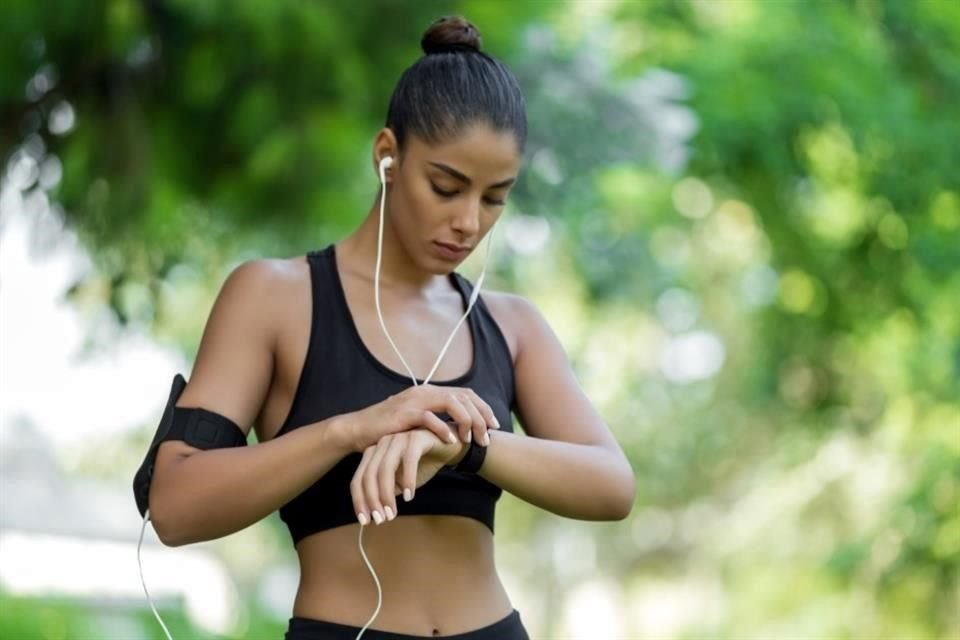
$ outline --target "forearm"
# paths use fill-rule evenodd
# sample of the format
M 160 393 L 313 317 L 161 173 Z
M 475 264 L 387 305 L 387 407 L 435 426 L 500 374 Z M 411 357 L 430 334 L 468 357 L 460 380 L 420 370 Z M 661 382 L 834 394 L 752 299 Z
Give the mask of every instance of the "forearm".
M 319 422 L 309 424 L 267 441 L 249 446 L 206 450 L 186 457 L 170 467 L 162 479 L 155 478 L 150 492 L 151 519 L 161 540 L 169 546 L 179 546 L 219 538 L 239 531 L 269 515 L 315 482 L 351 451 L 346 441 L 343 415 Z
M 490 430 L 491 441 L 479 475 L 495 485 L 527 502 L 561 516 L 583 520 L 617 520 L 625 518 L 629 513 L 635 497 L 635 482 L 632 470 L 624 457 L 601 447 L 519 435 L 515 433 Z

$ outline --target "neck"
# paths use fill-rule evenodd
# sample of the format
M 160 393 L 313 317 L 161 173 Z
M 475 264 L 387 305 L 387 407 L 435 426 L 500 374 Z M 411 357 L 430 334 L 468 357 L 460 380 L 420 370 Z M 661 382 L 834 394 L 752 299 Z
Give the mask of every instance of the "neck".
M 382 287 L 422 294 L 446 280 L 446 276 L 440 276 L 423 270 L 412 261 L 397 239 L 387 211 L 385 216 L 380 274 L 380 283 Z M 343 263 L 353 272 L 361 275 L 372 283 L 376 266 L 379 219 L 379 198 L 377 198 L 364 220 L 357 229 L 338 244 L 338 252 L 344 259 Z

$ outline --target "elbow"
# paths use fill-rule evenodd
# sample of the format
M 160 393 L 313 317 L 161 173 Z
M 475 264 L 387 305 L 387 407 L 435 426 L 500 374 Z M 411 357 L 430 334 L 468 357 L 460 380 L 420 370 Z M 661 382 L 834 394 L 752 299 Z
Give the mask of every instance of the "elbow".
M 174 547 L 181 546 L 181 544 L 174 534 L 174 532 L 165 519 L 159 516 L 155 512 L 151 511 L 150 516 L 150 521 L 157 536 L 162 544 L 168 547 Z
M 632 499 L 628 501 L 626 500 L 620 499 L 610 508 L 609 517 L 605 520 L 614 521 L 621 521 L 627 519 L 632 511 L 633 503 Z
M 183 532 L 169 527 L 155 525 L 155 531 L 162 544 L 168 547 L 180 547 L 192 543 L 192 540 L 183 535 Z
M 183 546 L 190 543 L 188 540 L 182 537 L 178 537 L 169 532 L 162 533 L 158 528 L 157 533 L 159 539 L 165 546 L 173 548 Z
M 162 544 L 168 547 L 177 547 L 186 545 L 190 542 L 183 534 L 182 527 L 178 527 L 175 523 L 175 518 L 172 518 L 168 508 L 157 505 L 153 501 L 149 513 L 149 519 L 152 524 L 154 530 Z
M 630 500 L 623 503 L 616 512 L 613 520 L 621 521 L 627 519 L 632 511 L 634 502 L 632 495 Z
M 609 462 L 605 465 L 608 470 L 602 477 L 602 483 L 594 486 L 589 508 L 591 515 L 586 519 L 604 521 L 622 521 L 629 517 L 636 499 L 636 484 L 635 475 L 629 462 L 622 456 L 620 460 Z
M 624 475 L 617 485 L 615 505 L 613 508 L 613 516 L 610 520 L 623 520 L 628 518 L 636 501 L 636 482 L 632 469 L 628 466 Z
M 605 512 L 604 520 L 617 521 L 624 520 L 629 517 L 636 499 L 636 480 L 633 468 L 629 460 L 622 451 L 618 450 L 613 461 L 608 459 L 606 466 L 609 471 L 607 477 L 607 488 L 604 512 Z

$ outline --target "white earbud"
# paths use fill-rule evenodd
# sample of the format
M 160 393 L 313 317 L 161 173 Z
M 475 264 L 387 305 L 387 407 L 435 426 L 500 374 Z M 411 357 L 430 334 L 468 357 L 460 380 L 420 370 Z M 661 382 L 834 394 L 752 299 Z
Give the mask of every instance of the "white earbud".
M 393 165 L 393 156 L 386 156 L 381 159 L 379 164 L 379 168 L 380 180 L 382 184 L 386 182 L 385 174 L 385 170 Z
M 458 331 L 477 301 L 483 283 L 490 254 L 490 250 L 494 228 L 490 228 L 483 268 L 470 296 L 466 309 L 447 339 L 431 369 L 422 383 L 418 382 L 414 372 L 403 357 L 387 328 L 383 316 L 380 301 L 379 284 L 382 261 L 386 190 L 385 169 L 393 165 L 393 157 L 386 156 L 379 162 L 379 170 L 382 189 L 380 200 L 380 213 L 378 231 L 377 252 L 374 279 L 374 293 L 376 310 L 383 333 L 410 376 L 413 387 L 429 383 Z M 377 607 L 369 620 L 358 633 L 355 640 L 359 640 L 378 615 L 382 604 L 382 589 L 378 578 L 363 548 L 362 538 L 365 526 L 359 527 L 358 543 L 362 557 L 374 580 L 377 590 Z M 474 349 L 479 348 L 474 344 Z

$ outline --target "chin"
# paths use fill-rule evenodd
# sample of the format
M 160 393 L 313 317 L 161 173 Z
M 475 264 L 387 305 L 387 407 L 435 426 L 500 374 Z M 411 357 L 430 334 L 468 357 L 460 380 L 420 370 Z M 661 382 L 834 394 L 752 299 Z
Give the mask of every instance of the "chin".
M 431 241 L 425 248 L 424 252 L 420 254 L 418 262 L 421 269 L 435 275 L 447 275 L 454 271 L 470 256 L 472 252 L 456 257 L 447 257 L 438 252 Z
M 440 275 L 445 276 L 455 271 L 460 265 L 462 261 L 454 263 L 440 259 L 429 259 L 426 264 L 422 265 L 424 270 L 434 275 Z

